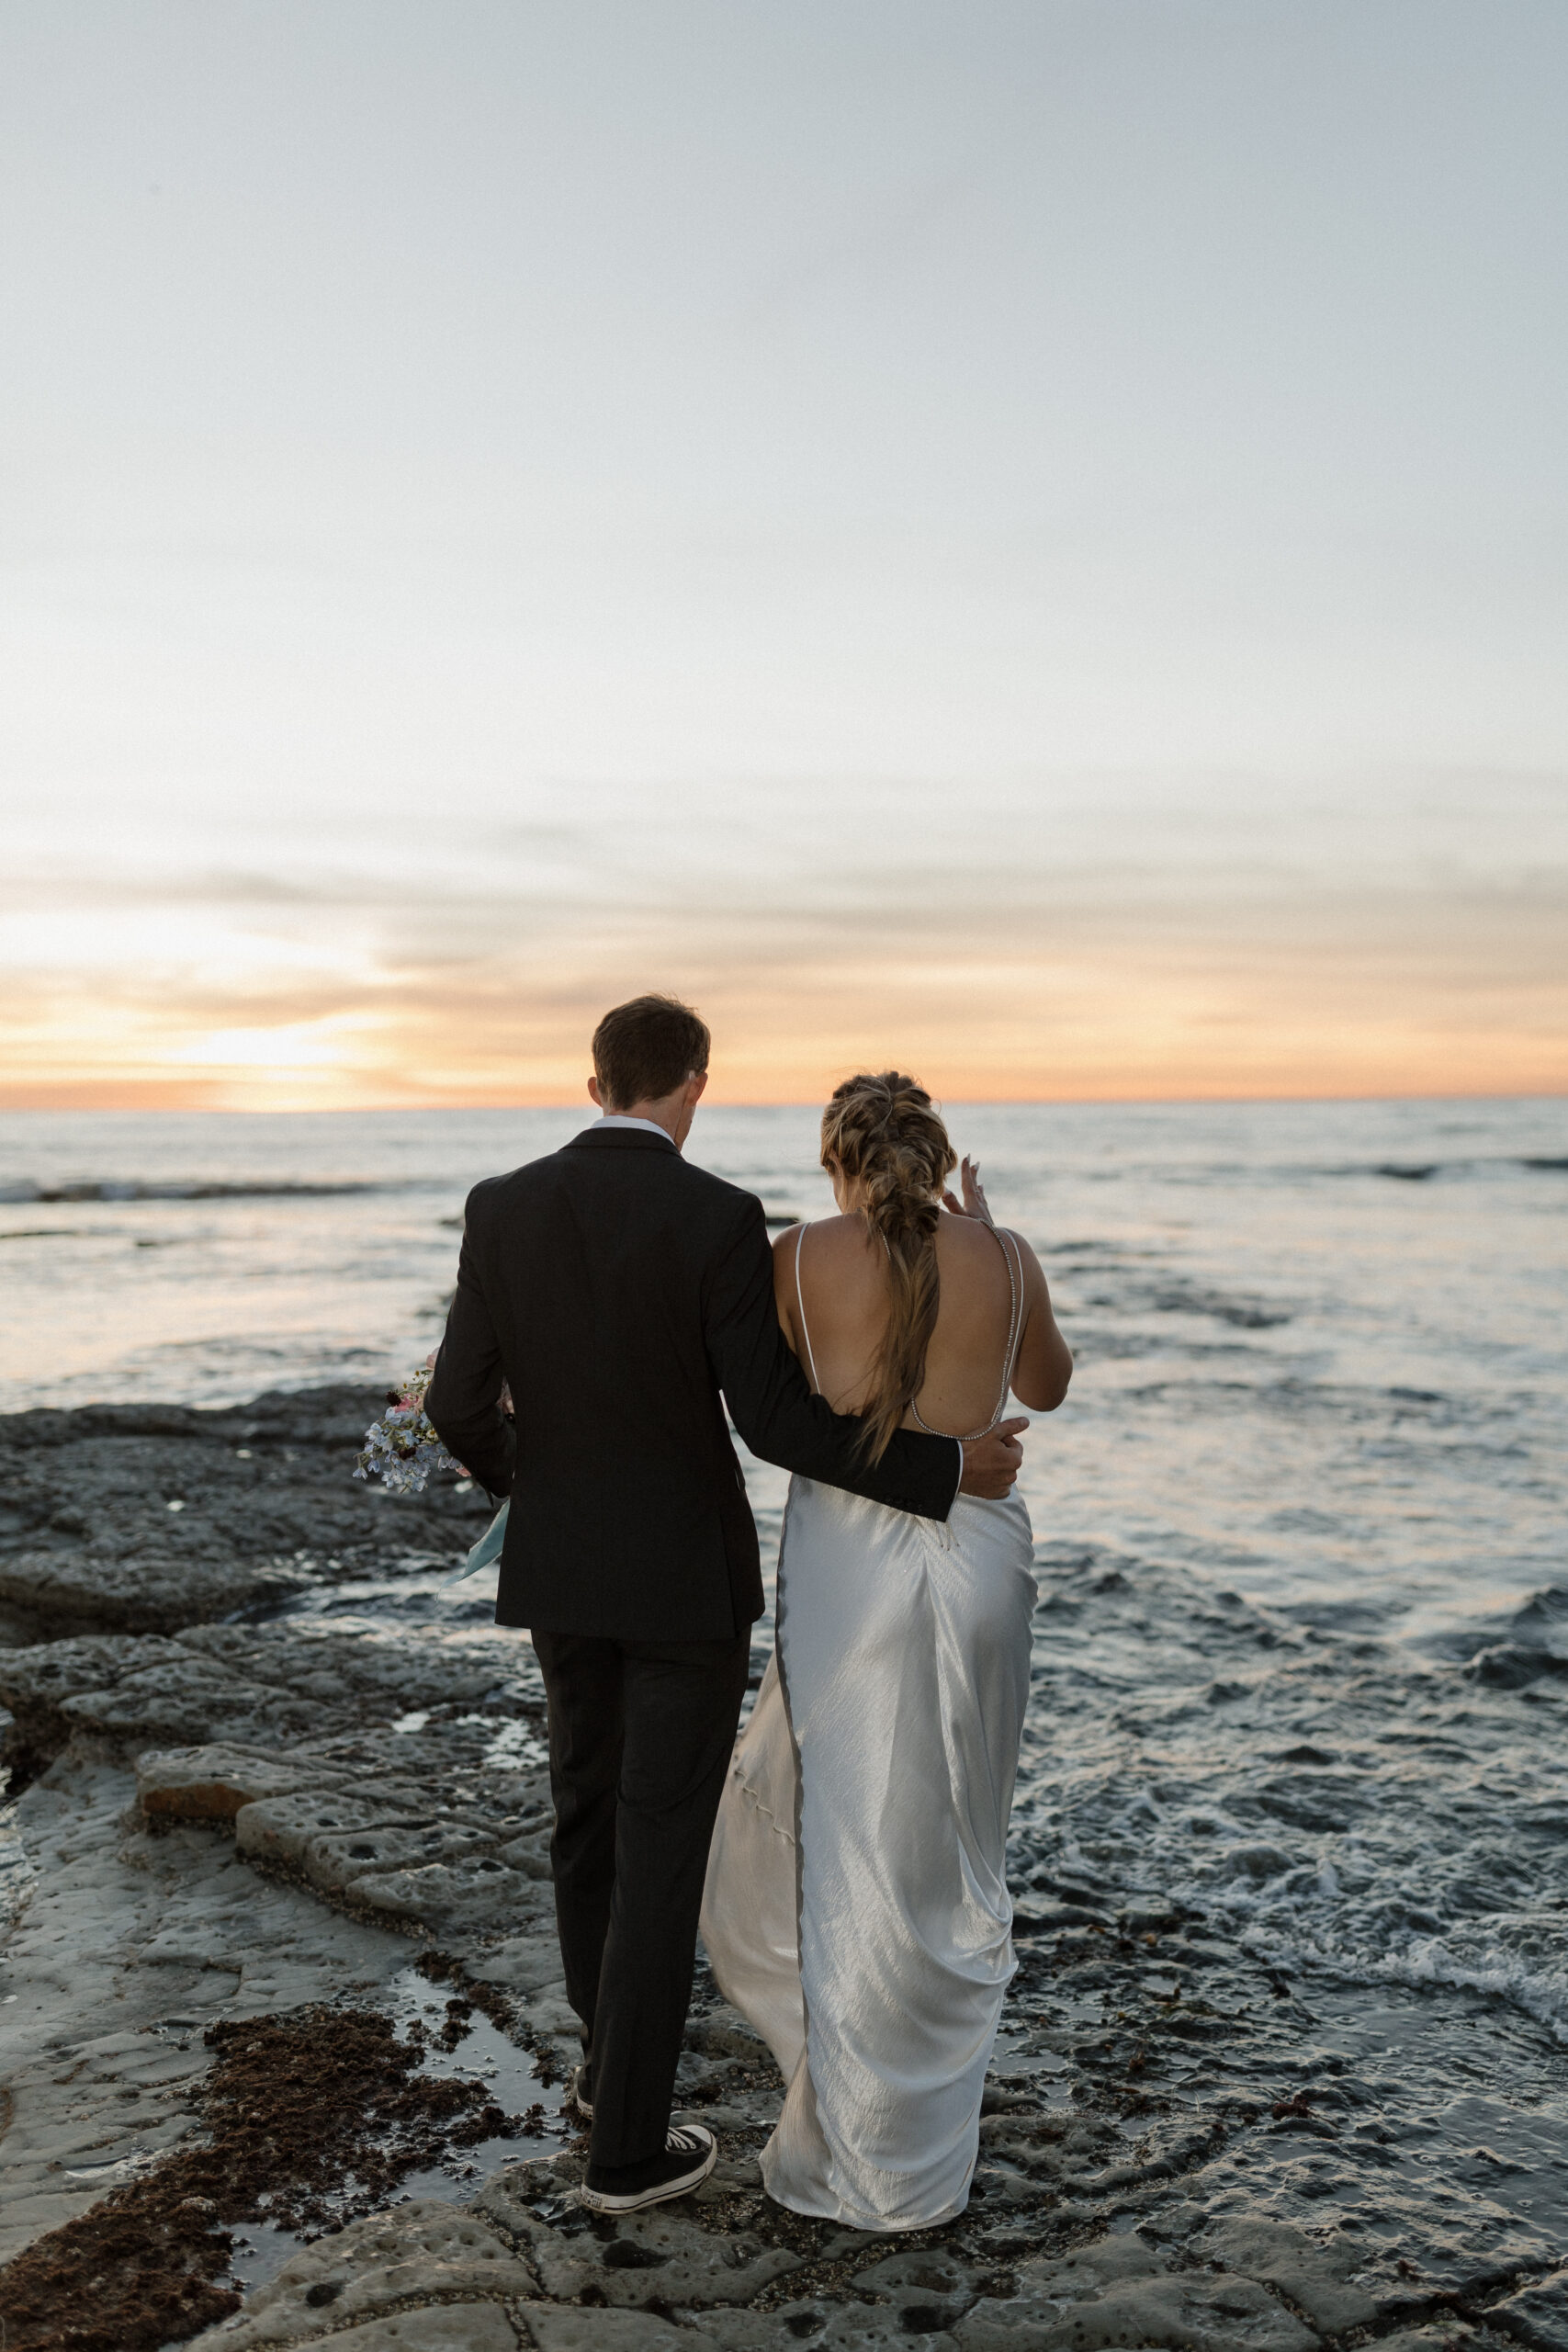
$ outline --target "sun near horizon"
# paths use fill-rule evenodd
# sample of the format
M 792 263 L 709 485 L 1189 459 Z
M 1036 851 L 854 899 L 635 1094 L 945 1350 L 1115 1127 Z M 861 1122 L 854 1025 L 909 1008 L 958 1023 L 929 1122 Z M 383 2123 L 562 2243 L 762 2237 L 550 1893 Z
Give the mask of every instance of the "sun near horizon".
M 720 873 L 702 897 L 671 908 L 649 895 L 616 920 L 594 919 L 592 859 L 578 891 L 542 898 L 529 872 L 422 899 L 416 883 L 385 901 L 274 908 L 255 885 L 243 903 L 143 880 L 135 903 L 107 910 L 96 939 L 76 909 L 65 909 L 38 965 L 12 970 L 0 992 L 0 1108 L 283 1110 L 556 1105 L 583 1101 L 592 1027 L 606 1007 L 653 987 L 693 1001 L 712 1028 L 711 1102 L 815 1103 L 855 1069 L 902 1067 L 947 1101 L 1099 1102 L 1537 1096 L 1568 1093 L 1568 900 L 1552 877 L 1460 872 L 1420 881 L 1364 866 L 1354 892 L 1298 857 L 1182 886 L 1033 856 L 1027 809 L 1007 820 L 1021 842 L 1018 868 L 1005 886 L 982 876 L 955 892 L 941 870 L 905 874 L 900 902 L 836 923 L 803 896 L 735 911 L 752 877 Z
M 1063 988 L 1050 972 L 1013 972 L 1006 989 L 945 973 L 939 1002 L 921 1003 L 907 978 L 806 972 L 760 995 L 740 973 L 724 989 L 681 988 L 668 971 L 626 978 L 569 1011 L 530 993 L 525 974 L 504 998 L 431 1001 L 386 987 L 380 1007 L 301 1021 L 206 1025 L 201 1005 L 117 1004 L 101 1022 L 84 1005 L 35 1020 L 29 1035 L 0 1008 L 0 1109 L 21 1110 L 316 1111 L 585 1105 L 590 1035 L 599 1011 L 646 985 L 672 989 L 696 1002 L 715 1033 L 708 1101 L 716 1104 L 816 1103 L 855 1069 L 903 1067 L 946 1102 L 1029 1102 L 1472 1098 L 1568 1094 L 1568 1011 L 1549 970 L 1518 977 L 1512 989 L 1440 983 L 1432 973 L 1373 975 L 1348 954 L 1337 966 L 1301 956 L 1231 975 L 1224 989 L 1203 973 L 1139 986 L 1137 974 L 1111 967 L 1094 989 Z

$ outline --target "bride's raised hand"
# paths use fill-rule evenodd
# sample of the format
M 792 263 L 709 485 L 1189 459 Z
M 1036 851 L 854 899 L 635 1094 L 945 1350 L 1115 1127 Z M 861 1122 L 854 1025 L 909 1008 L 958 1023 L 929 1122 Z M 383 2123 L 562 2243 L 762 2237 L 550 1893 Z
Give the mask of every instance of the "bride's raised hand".
M 978 1163 L 965 1155 L 961 1164 L 960 1176 L 963 1196 L 962 1202 L 949 1190 L 943 1193 L 943 1206 L 951 1212 L 990 1225 L 994 1223 L 979 1177 Z

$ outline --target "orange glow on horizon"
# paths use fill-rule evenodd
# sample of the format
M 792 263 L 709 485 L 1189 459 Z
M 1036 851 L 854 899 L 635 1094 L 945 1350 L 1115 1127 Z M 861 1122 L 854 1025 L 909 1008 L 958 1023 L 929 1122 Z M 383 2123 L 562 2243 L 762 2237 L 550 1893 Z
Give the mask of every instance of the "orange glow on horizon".
M 1323 1023 L 1215 1019 L 1205 1040 L 1183 1024 L 1101 1023 L 1041 1041 L 1049 1050 L 1020 1053 L 1016 1015 L 1000 1021 L 990 1050 L 968 1051 L 940 1025 L 908 1017 L 826 1020 L 818 1033 L 773 1039 L 694 992 L 716 1033 L 708 1101 L 715 1104 L 815 1104 L 855 1068 L 908 1068 L 941 1099 L 955 1102 L 1103 1102 L 1568 1095 L 1568 1046 L 1550 1030 L 1479 1021 L 1463 1028 L 1410 1017 L 1359 1020 L 1330 1035 Z M 550 1050 L 508 1052 L 498 1039 L 477 1054 L 459 1030 L 434 1034 L 413 1007 L 408 1022 L 379 1034 L 374 1052 L 300 1064 L 226 1063 L 216 1054 L 179 1069 L 152 1050 L 99 1061 L 80 1035 L 55 1059 L 35 1052 L 0 1075 L 0 1106 L 14 1110 L 334 1111 L 411 1108 L 559 1107 L 586 1102 L 589 1022 Z
M 13 973 L 0 995 L 0 1103 L 14 1109 L 282 1110 L 570 1105 L 584 1101 L 591 1031 L 604 1007 L 649 987 L 669 989 L 700 1007 L 715 1036 L 710 1100 L 719 1103 L 815 1103 L 856 1068 L 901 1066 L 946 1101 L 1120 1101 L 1542 1095 L 1568 1093 L 1568 987 L 1555 889 L 1269 893 L 1121 895 L 1091 902 L 950 909 L 926 902 L 829 926 L 786 910 L 743 923 L 711 907 L 687 919 L 534 921 L 517 946 L 475 953 L 448 933 L 440 957 L 331 942 L 331 953 L 236 932 L 226 960 L 204 933 L 199 957 Z
M 258 1114 L 436 1110 L 494 1111 L 571 1109 L 580 1098 L 552 1093 L 453 1093 L 441 1096 L 356 1094 L 325 1102 L 294 1097 L 284 1088 L 255 1101 L 216 1087 L 206 1093 L 159 1085 L 128 1086 L 108 1080 L 95 1087 L 35 1088 L 16 1092 L 0 1083 L 0 1113 L 163 1112 L 173 1114 L 215 1113 L 240 1117 Z M 1568 1099 L 1568 1080 L 1550 1083 L 1407 1084 L 1397 1086 L 1300 1085 L 1244 1089 L 1234 1086 L 1031 1092 L 949 1088 L 925 1080 L 938 1104 L 997 1105 L 1127 1103 Z M 834 1071 L 815 1090 L 795 1093 L 728 1093 L 710 1088 L 704 1105 L 715 1108 L 816 1107 L 845 1071 Z M 583 1096 L 584 1124 L 595 1114 Z

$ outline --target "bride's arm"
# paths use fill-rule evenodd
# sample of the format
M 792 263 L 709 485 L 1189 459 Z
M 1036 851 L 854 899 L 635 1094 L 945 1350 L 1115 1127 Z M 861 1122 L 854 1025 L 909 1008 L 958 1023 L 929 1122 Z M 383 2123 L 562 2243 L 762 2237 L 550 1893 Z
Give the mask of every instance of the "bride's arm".
M 1031 1244 L 1009 1229 L 1018 1250 L 1023 1282 L 1023 1323 L 1011 1381 L 1011 1392 L 1029 1410 L 1054 1411 L 1066 1396 L 1073 1371 L 1073 1356 L 1055 1319 L 1045 1274 Z M 978 1172 L 978 1163 L 965 1157 L 961 1166 L 962 1202 L 948 1190 L 942 1203 L 951 1213 L 994 1225 Z
M 1055 1319 L 1046 1277 L 1033 1249 L 1021 1237 L 1013 1233 L 1022 1266 L 1024 1323 L 1011 1383 L 1012 1393 L 1031 1410 L 1054 1411 L 1065 1398 L 1073 1373 L 1073 1355 Z

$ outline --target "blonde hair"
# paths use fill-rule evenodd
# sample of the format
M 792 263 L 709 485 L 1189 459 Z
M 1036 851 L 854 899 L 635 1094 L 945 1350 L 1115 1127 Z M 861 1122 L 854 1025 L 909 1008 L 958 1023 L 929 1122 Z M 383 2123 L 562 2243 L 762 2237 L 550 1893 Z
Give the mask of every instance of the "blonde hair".
M 891 1071 L 859 1075 L 837 1086 L 821 1119 L 821 1162 L 861 1186 L 859 1212 L 886 1246 L 891 1312 L 873 1368 L 873 1385 L 862 1442 L 870 1462 L 880 1460 L 911 1401 L 923 1386 L 927 1351 L 938 1315 L 940 1293 L 935 1238 L 944 1180 L 957 1163 L 943 1124 L 928 1093 L 910 1077 Z

